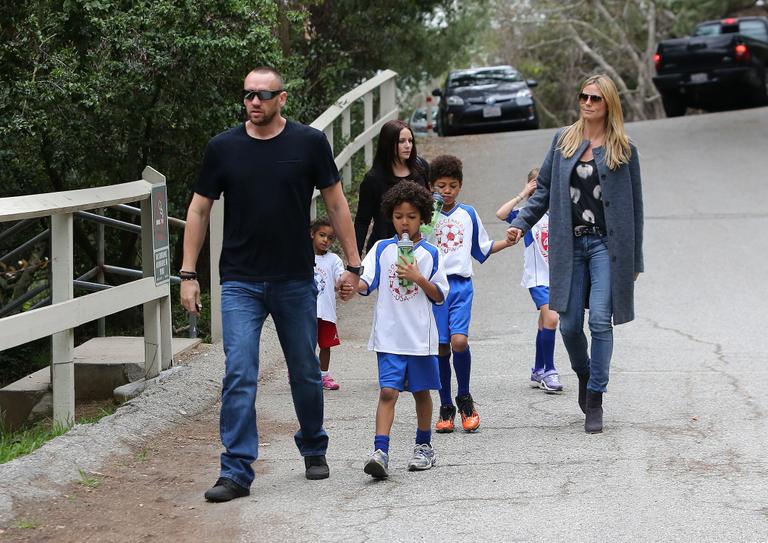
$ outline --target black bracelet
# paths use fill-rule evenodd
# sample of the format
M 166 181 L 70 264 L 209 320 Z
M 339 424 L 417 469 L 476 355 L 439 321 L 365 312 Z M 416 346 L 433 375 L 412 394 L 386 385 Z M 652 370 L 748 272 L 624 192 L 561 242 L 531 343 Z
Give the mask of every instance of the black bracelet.
M 198 276 L 196 272 L 185 271 L 181 270 L 180 272 L 179 270 L 179 277 L 181 281 L 196 280 Z

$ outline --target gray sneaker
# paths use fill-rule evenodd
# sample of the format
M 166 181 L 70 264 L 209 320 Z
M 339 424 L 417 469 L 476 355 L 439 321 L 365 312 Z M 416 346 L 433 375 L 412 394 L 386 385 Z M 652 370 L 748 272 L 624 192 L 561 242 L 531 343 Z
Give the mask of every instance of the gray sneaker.
M 426 470 L 434 466 L 436 462 L 436 455 L 434 450 L 430 444 L 417 444 L 414 448 L 413 455 L 408 465 L 409 471 Z
M 388 477 L 388 454 L 380 449 L 378 449 L 371 453 L 364 467 L 364 472 L 378 479 L 384 479 Z
M 540 388 L 544 390 L 548 393 L 557 393 L 563 391 L 563 386 L 560 381 L 559 375 L 556 370 L 551 370 L 544 373 L 540 382 Z

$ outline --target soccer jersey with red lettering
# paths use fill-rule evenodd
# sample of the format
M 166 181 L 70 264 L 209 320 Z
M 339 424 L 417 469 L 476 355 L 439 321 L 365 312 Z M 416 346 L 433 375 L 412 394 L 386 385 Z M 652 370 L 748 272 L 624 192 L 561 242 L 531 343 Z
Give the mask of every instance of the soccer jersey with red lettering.
M 458 275 L 464 277 L 471 277 L 473 273 L 471 258 L 473 258 L 482 264 L 490 255 L 493 244 L 474 208 L 466 204 L 457 203 L 449 212 L 442 212 L 435 228 L 437 244 L 445 260 L 446 275 Z
M 315 255 L 314 278 L 318 289 L 317 306 L 317 317 L 326 321 L 336 323 L 337 319 L 336 310 L 336 298 L 335 287 L 336 283 L 344 271 L 344 267 L 342 261 L 339 256 L 331 252 L 321 255 Z
M 542 217 L 524 236 L 524 271 L 521 283 L 523 287 L 529 288 L 537 286 L 549 286 L 548 241 L 549 210 Z M 517 209 L 511 212 L 505 222 L 511 223 L 521 210 Z
M 429 299 L 421 288 L 415 284 L 405 287 L 401 285 L 396 273 L 396 265 L 398 257 L 397 236 L 391 238 L 377 241 L 368 252 L 363 262 L 364 271 L 361 278 L 368 286 L 367 291 L 360 294 L 367 295 L 378 289 L 371 334 L 368 346 L 369 350 L 396 354 L 421 356 L 438 354 L 438 333 L 432 309 L 433 301 Z M 436 247 L 422 239 L 414 245 L 413 254 L 421 274 L 438 287 L 443 294 L 443 300 L 448 295 L 449 287 L 440 253 Z

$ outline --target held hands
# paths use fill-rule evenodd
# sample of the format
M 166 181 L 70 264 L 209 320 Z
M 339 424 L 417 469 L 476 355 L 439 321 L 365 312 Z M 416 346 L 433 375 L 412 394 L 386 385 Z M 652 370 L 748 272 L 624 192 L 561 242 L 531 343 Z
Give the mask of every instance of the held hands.
M 180 286 L 180 295 L 181 303 L 185 310 L 199 317 L 202 306 L 200 299 L 200 288 L 197 280 L 182 280 Z
M 342 274 L 336 286 L 339 296 L 342 301 L 348 301 L 354 294 L 359 281 L 359 276 L 356 274 L 349 271 L 342 272 Z
M 399 279 L 405 279 L 417 284 L 419 279 L 423 277 L 417 265 L 417 262 L 414 256 L 413 263 L 409 264 L 399 257 L 396 272 Z
M 524 198 L 528 198 L 535 192 L 537 185 L 537 179 L 535 178 L 527 182 L 521 194 Z
M 524 236 L 521 230 L 515 227 L 512 227 L 507 230 L 507 241 L 509 245 L 514 245 L 519 242 L 519 240 Z

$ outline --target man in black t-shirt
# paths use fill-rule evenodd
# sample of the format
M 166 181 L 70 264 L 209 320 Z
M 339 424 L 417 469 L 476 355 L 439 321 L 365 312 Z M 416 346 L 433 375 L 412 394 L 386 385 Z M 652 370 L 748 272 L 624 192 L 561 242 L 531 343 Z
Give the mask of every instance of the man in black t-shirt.
M 323 427 L 323 396 L 319 363 L 315 351 L 317 336 L 316 303 L 317 291 L 313 275 L 314 255 L 309 234 L 311 198 L 315 188 L 319 189 L 349 265 L 339 284 L 342 300 L 351 298 L 358 281 L 360 263 L 350 212 L 340 184 L 331 148 L 323 132 L 286 119 L 280 114 L 287 98 L 281 74 L 264 66 L 251 71 L 245 79 L 243 99 L 248 121 L 214 137 L 208 143 L 187 215 L 181 276 L 181 305 L 196 315 L 200 308 L 200 291 L 196 276 L 196 264 L 205 236 L 213 203 L 224 193 L 224 234 L 220 262 L 222 322 L 226 367 L 223 384 L 220 430 L 223 447 L 220 478 L 205 494 L 206 500 L 220 502 L 247 495 L 255 474 L 251 466 L 259 454 L 255 402 L 258 375 L 260 334 L 266 315 L 272 315 L 288 367 L 293 400 L 300 427 L 294 438 L 304 460 L 307 479 L 324 479 L 330 475 L 325 456 L 329 439 Z

